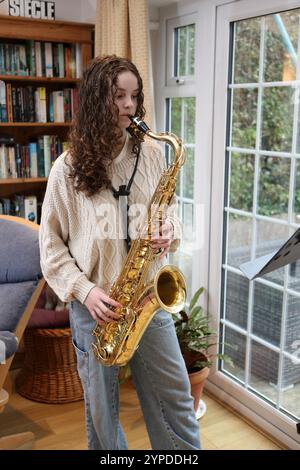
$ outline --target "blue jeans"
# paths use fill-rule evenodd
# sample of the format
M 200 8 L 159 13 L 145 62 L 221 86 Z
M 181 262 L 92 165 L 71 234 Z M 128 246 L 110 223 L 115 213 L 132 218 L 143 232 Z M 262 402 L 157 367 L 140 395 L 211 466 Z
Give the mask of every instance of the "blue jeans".
M 163 311 L 159 311 L 154 317 L 145 332 L 138 348 L 130 361 L 130 368 L 137 393 L 140 401 L 152 448 L 161 450 L 182 449 L 200 449 L 199 426 L 195 416 L 188 375 L 180 350 L 173 322 L 171 315 Z M 74 344 L 77 356 L 78 368 L 84 391 L 87 434 L 89 449 L 98 450 L 120 450 L 127 449 L 126 439 L 119 421 L 119 386 L 118 375 L 119 367 L 115 366 L 110 367 L 102 366 L 95 358 L 91 345 L 96 340 L 91 334 L 95 323 L 86 307 L 77 301 L 73 301 L 71 305 L 71 311 L 70 320 Z

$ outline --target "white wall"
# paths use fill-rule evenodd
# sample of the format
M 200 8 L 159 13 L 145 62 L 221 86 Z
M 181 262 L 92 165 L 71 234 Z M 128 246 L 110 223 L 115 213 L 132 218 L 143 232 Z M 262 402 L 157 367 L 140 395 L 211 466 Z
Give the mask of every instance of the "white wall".
M 55 0 L 56 20 L 62 20 L 80 22 L 94 23 L 96 14 L 96 0 Z

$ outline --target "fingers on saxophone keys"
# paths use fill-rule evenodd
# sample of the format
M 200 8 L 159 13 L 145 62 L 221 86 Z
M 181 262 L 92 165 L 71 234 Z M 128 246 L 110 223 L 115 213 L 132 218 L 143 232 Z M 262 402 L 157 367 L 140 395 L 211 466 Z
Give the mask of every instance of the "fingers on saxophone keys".
M 159 241 L 161 242 L 152 241 L 151 245 L 153 249 L 162 248 L 164 248 L 168 243 L 168 241 Z
M 110 310 L 106 308 L 104 304 L 96 306 L 95 305 L 92 312 L 92 316 L 95 321 L 99 324 L 102 325 L 108 322 L 114 321 L 110 314 Z M 114 312 L 111 313 L 114 314 Z
M 103 325 L 109 322 L 115 321 L 107 315 L 101 311 L 100 310 L 96 313 L 95 317 L 96 316 L 95 320 L 96 320 L 98 324 Z
M 106 323 L 102 318 L 102 314 L 100 310 L 101 309 L 98 309 L 94 308 L 91 312 L 92 317 L 98 324 L 102 325 Z
M 105 315 L 105 321 L 110 321 L 117 320 L 121 317 L 120 316 L 117 312 L 115 312 L 108 307 L 110 306 L 104 303 L 103 305 L 102 312 L 102 319 Z
M 122 308 L 122 304 L 121 304 L 113 299 L 106 295 L 102 295 L 104 296 L 102 297 L 104 302 L 103 302 L 107 307 L 112 306 L 118 308 Z
M 152 241 L 151 245 L 152 247 L 152 249 L 167 249 L 169 248 L 171 244 L 171 240 L 164 240 L 158 241 L 154 240 L 156 241 Z

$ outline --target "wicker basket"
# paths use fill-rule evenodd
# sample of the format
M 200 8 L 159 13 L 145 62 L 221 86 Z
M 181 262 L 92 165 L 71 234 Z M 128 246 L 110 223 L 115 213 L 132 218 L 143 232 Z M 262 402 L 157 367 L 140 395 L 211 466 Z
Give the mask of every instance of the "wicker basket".
M 16 387 L 19 394 L 32 400 L 47 403 L 66 403 L 83 400 L 83 391 L 77 369 L 76 353 L 72 344 L 70 328 L 54 328 L 50 329 L 42 328 L 30 328 L 25 331 L 24 337 L 26 353 L 23 366 L 16 379 Z

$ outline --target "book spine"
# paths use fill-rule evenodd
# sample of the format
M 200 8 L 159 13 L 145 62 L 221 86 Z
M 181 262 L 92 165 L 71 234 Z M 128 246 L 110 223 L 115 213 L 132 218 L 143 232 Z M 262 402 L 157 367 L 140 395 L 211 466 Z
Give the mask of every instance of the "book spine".
M 48 177 L 50 173 L 51 165 L 51 148 L 50 137 L 49 135 L 45 135 L 43 136 L 44 144 L 44 158 L 45 176 Z
M 53 78 L 53 64 L 52 47 L 52 43 L 46 42 L 45 45 L 45 63 L 46 73 L 46 77 L 51 78 Z
M 7 122 L 8 120 L 7 111 L 6 92 L 6 87 L 5 82 L 4 82 L 0 80 L 0 122 Z
M 38 173 L 37 154 L 37 146 L 36 142 L 30 142 L 29 145 L 30 166 L 30 176 L 36 178 L 34 177 L 38 177 Z
M 25 196 L 24 200 L 25 218 L 26 219 L 31 221 L 32 222 L 37 222 L 37 197 L 33 195 L 29 196 Z
M 35 41 L 35 48 L 36 66 L 36 76 L 38 77 L 42 77 L 42 67 L 41 48 L 41 42 L 39 41 Z

